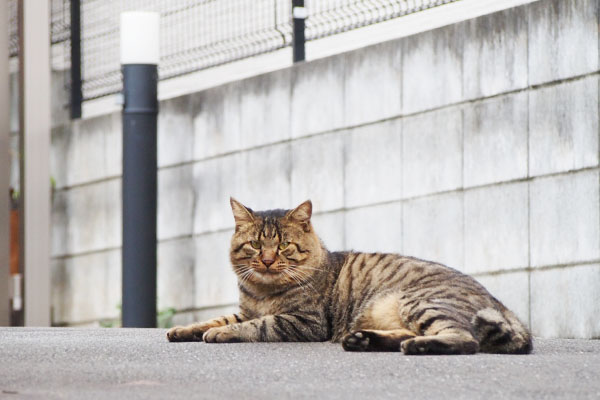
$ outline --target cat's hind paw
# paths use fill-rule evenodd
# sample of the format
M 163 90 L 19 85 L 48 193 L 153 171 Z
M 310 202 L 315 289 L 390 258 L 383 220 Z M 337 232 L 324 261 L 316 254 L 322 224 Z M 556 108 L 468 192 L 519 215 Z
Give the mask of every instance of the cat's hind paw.
M 370 336 L 368 332 L 362 331 L 354 331 L 344 337 L 342 341 L 342 346 L 345 351 L 370 351 L 369 343 L 370 345 Z
M 474 339 L 470 339 L 458 336 L 439 336 L 423 336 L 410 339 L 402 342 L 401 347 L 402 352 L 406 355 L 462 355 L 473 354 L 477 352 L 479 348 L 478 344 Z
M 405 340 L 415 337 L 414 333 L 405 329 L 396 329 L 394 330 L 363 330 L 355 331 L 347 335 L 342 341 L 343 348 L 347 351 L 390 351 L 395 352 L 400 351 L 400 344 Z

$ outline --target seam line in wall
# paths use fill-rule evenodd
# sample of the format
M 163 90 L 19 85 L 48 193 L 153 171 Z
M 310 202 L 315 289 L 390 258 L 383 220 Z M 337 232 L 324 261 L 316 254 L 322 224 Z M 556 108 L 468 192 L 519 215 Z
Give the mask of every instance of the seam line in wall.
M 465 120 L 464 115 L 465 113 L 464 108 L 461 108 L 461 175 L 461 180 L 462 190 L 460 191 L 462 194 L 461 198 L 462 216 L 462 259 L 462 265 L 465 266 L 466 264 L 467 245 L 466 232 L 466 199 L 464 187 L 465 179 Z
M 597 85 L 597 102 L 598 102 L 597 106 L 598 112 L 597 116 L 598 130 L 598 147 L 597 151 L 599 163 L 600 161 L 600 78 Z M 598 24 L 597 23 L 598 29 L 598 48 L 599 66 L 600 64 L 600 1 L 596 1 L 596 10 L 597 16 L 596 16 Z M 598 188 L 600 188 L 600 175 L 599 177 Z M 596 206 L 600 209 L 600 203 Z M 599 219 L 598 224 L 600 228 L 600 221 Z M 600 250 L 600 241 L 598 244 Z
M 467 274 L 475 278 L 480 277 L 484 277 L 497 276 L 506 274 L 522 272 L 526 272 L 530 273 L 532 272 L 553 270 L 560 269 L 564 269 L 583 266 L 597 265 L 600 264 L 600 259 L 595 259 L 591 260 L 550 265 L 530 267 L 521 267 L 506 269 L 487 271 L 484 272 L 470 273 Z
M 572 170 L 557 172 L 531 177 L 526 177 L 518 178 L 506 181 L 488 183 L 461 188 L 450 189 L 448 190 L 418 195 L 414 196 L 359 205 L 342 207 L 314 213 L 316 215 L 332 213 L 343 211 L 347 211 L 371 207 L 391 204 L 406 201 L 410 201 L 421 200 L 436 197 L 442 195 L 454 194 L 458 193 L 467 192 L 493 187 L 503 186 L 534 181 L 536 180 L 576 174 L 591 171 L 595 171 L 599 169 L 598 165 Z
M 68 185 L 56 187 L 54 192 L 61 192 L 79 188 L 108 182 L 117 180 L 121 180 L 122 175 L 111 175 L 104 177 L 87 181 L 86 182 L 76 183 Z
M 222 233 L 227 232 L 233 230 L 233 226 L 229 227 L 210 231 L 188 234 L 183 234 L 170 237 L 166 238 L 157 239 L 157 243 L 160 244 L 172 242 L 185 239 L 192 239 L 213 234 Z M 120 251 L 122 247 L 120 246 L 112 246 L 108 247 L 77 252 L 66 254 L 62 254 L 52 255 L 51 258 L 53 260 L 59 260 L 72 258 L 82 256 L 98 254 L 118 250 Z
M 460 97 L 464 102 L 465 98 L 465 49 L 466 45 L 465 40 L 466 32 L 469 22 L 464 21 L 458 24 L 454 24 L 452 28 L 455 34 L 460 36 L 460 56 L 461 68 L 460 87 L 461 95 Z M 461 179 L 461 188 L 464 188 L 465 184 L 465 111 L 464 107 L 460 107 L 461 129 L 461 167 L 460 171 Z M 462 212 L 461 225 L 462 233 L 462 241 L 461 245 L 462 249 L 462 266 L 466 265 L 467 244 L 466 235 L 466 197 L 464 194 L 464 190 L 462 190 L 461 202 Z M 462 31 L 457 32 L 458 28 Z
M 76 257 L 80 257 L 99 254 L 104 253 L 115 251 L 121 251 L 121 246 L 113 246 L 109 247 L 106 247 L 98 249 L 94 249 L 66 254 L 51 255 L 50 259 L 53 261 L 64 260 Z
M 180 309 L 176 311 L 176 314 L 190 313 L 195 312 L 200 312 L 215 309 L 221 308 L 238 306 L 239 305 L 238 301 L 233 303 L 228 303 L 212 305 L 203 306 L 195 307 L 191 307 Z
M 528 243 L 527 247 L 528 253 L 528 265 L 531 269 L 531 182 L 527 181 L 527 207 L 528 217 L 527 215 Z M 526 67 L 527 75 L 527 84 L 530 85 L 530 38 L 529 33 L 530 23 L 531 7 L 529 4 L 525 11 L 526 15 L 525 18 L 527 39 L 526 41 L 527 63 Z M 530 91 L 527 91 L 527 142 L 526 171 L 527 177 L 530 177 L 530 131 L 531 127 L 530 120 L 531 113 L 530 112 Z M 531 271 L 527 271 L 527 285 L 528 297 L 527 301 L 528 309 L 528 326 L 531 331 L 532 328 L 532 320 L 531 316 L 532 312 L 531 305 L 531 282 L 532 276 Z

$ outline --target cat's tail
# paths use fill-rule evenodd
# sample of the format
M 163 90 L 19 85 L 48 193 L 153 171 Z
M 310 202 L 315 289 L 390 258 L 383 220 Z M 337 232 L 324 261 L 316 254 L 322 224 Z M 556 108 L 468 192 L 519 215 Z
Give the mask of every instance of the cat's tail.
M 492 308 L 487 308 L 477 312 L 473 318 L 472 323 L 476 337 L 480 345 L 480 351 L 488 353 L 519 354 L 527 354 L 531 352 L 533 348 L 531 336 L 528 330 L 509 309 L 503 309 L 502 311 Z

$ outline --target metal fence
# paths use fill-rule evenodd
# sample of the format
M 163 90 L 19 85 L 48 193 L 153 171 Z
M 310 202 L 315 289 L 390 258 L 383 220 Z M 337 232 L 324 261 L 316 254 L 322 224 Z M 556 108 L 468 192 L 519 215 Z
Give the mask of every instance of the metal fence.
M 52 68 L 55 70 L 63 70 L 69 68 L 70 64 L 69 56 L 70 40 L 70 16 L 69 12 L 70 4 L 70 0 L 51 0 L 51 33 L 52 55 Z M 9 23 L 8 27 L 9 33 L 9 57 L 16 57 L 19 52 L 18 25 L 18 0 L 8 0 L 8 11 Z
M 172 0 L 168 1 L 152 0 L 81 0 L 81 58 L 83 99 L 88 100 L 119 92 L 121 88 L 121 76 L 119 58 L 119 16 L 122 11 L 139 10 L 158 11 L 161 16 L 160 62 L 159 71 L 160 79 L 166 79 L 283 48 L 292 45 L 292 35 L 291 0 Z M 307 41 L 313 40 L 384 21 L 458 0 L 306 0 L 307 15 L 305 36 Z M 70 68 L 70 0 L 51 0 L 52 65 L 54 69 L 63 70 Z M 9 0 L 10 25 L 10 55 L 18 54 L 17 23 L 17 0 Z

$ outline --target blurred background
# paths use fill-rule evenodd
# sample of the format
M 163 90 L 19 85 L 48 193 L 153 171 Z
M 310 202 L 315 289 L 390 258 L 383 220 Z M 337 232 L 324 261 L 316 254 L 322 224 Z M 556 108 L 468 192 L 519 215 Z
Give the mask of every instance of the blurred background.
M 293 25 L 291 0 L 126 0 L 81 0 L 75 9 L 70 0 L 51 0 L 49 11 L 50 74 L 49 181 L 50 189 L 49 304 L 51 326 L 118 326 L 121 300 L 122 81 L 119 57 L 119 16 L 122 11 L 145 10 L 160 12 L 160 35 L 158 148 L 158 308 L 161 326 L 189 323 L 237 309 L 237 286 L 227 258 L 234 224 L 229 205 L 230 195 L 253 209 L 292 208 L 307 199 L 313 200 L 315 228 L 329 249 L 396 252 L 441 262 L 474 276 L 530 326 L 535 336 L 600 338 L 600 290 L 599 61 L 599 0 L 443 0 L 306 0 L 306 61 L 292 62 Z M 23 260 L 19 260 L 20 157 L 18 0 L 8 0 L 10 156 L 10 188 L 10 217 L 0 221 L 10 233 L 10 296 L 21 293 Z M 73 37 L 79 36 L 80 58 L 72 59 Z M 22 311 L 15 310 L 13 298 L 12 324 L 23 324 Z M 81 71 L 81 80 L 73 79 L 73 67 Z M 73 33 L 73 20 L 79 23 L 80 31 Z

